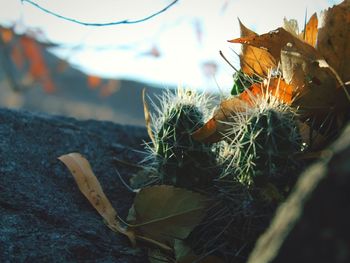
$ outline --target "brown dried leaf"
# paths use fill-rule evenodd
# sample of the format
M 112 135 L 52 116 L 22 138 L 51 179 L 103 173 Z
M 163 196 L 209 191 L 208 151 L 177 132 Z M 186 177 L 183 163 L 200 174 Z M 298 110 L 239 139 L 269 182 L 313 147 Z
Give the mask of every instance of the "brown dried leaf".
M 272 55 L 276 62 L 280 61 L 281 52 L 282 48 L 286 46 L 287 43 L 290 43 L 303 53 L 308 54 L 309 57 L 316 59 L 321 57 L 317 51 L 311 46 L 306 43 L 284 29 L 283 28 L 279 28 L 263 35 L 243 37 L 231 40 L 228 42 L 235 43 L 239 43 L 253 46 L 259 48 L 264 49 Z
M 64 163 L 70 171 L 74 178 L 80 190 L 83 194 L 102 217 L 105 219 L 107 226 L 113 230 L 125 235 L 129 238 L 132 244 L 135 244 L 135 238 L 133 232 L 122 227 L 117 219 L 117 212 L 112 206 L 108 199 L 104 193 L 102 188 L 98 180 L 94 174 L 89 163 L 81 154 L 77 153 L 72 153 L 60 156 L 58 159 Z
M 345 0 L 340 4 L 328 9 L 325 13 L 323 23 L 319 30 L 317 41 L 317 48 L 326 60 L 331 67 L 335 69 L 344 83 L 350 80 L 350 47 L 349 43 L 350 39 L 350 0 Z
M 318 62 L 314 59 L 314 55 L 311 55 L 303 50 L 299 50 L 296 46 L 289 44 L 283 48 L 281 55 L 281 62 L 282 70 L 285 81 L 293 87 L 293 105 L 299 107 L 302 115 L 307 116 L 318 114 L 323 114 L 327 113 L 331 107 L 335 105 L 336 92 L 337 82 L 333 74 L 327 69 L 319 66 Z
M 197 193 L 192 192 L 188 190 L 165 185 L 159 185 L 141 189 L 135 198 L 133 208 L 129 212 L 128 220 L 131 225 L 130 226 L 135 232 L 138 238 L 141 236 L 161 243 L 173 247 L 175 239 L 185 239 L 196 226 L 200 223 L 204 216 L 208 202 L 207 198 Z
M 275 60 L 270 53 L 265 50 L 251 46 L 247 45 L 242 45 L 242 53 L 240 57 L 241 70 L 246 74 L 250 76 L 257 75 L 262 77 L 266 77 L 268 75 L 268 71 L 277 66 Z M 241 37 L 257 36 L 257 34 L 249 29 L 243 25 L 243 23 L 239 20 L 241 32 Z

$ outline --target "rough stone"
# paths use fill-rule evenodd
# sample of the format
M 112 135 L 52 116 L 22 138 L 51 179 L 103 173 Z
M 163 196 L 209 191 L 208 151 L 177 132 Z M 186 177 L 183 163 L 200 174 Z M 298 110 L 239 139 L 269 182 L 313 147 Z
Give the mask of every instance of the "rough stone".
M 133 199 L 133 194 L 123 186 L 115 170 L 116 168 L 123 177 L 131 176 L 132 168 L 115 163 L 114 158 L 124 159 L 130 162 L 137 162 L 143 157 L 132 149 L 138 149 L 146 136 L 145 128 L 119 125 L 110 122 L 86 121 L 80 121 L 70 118 L 12 110 L 0 109 L 0 262 L 145 262 L 143 253 L 130 247 L 127 239 L 111 231 L 103 222 L 102 218 L 93 208 L 79 191 L 77 185 L 66 167 L 57 159 L 60 155 L 72 152 L 79 152 L 87 157 L 106 194 L 121 215 L 125 217 Z

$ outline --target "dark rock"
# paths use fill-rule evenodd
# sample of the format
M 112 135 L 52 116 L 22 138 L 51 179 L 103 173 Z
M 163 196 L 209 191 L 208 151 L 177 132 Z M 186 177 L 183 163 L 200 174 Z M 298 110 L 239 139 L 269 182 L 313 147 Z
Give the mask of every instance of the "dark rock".
M 249 258 L 249 263 L 290 263 L 316 262 L 321 263 L 341 263 L 350 262 L 350 164 L 349 160 L 350 152 L 350 124 L 339 139 L 325 153 L 327 157 L 312 166 L 302 174 L 293 192 L 286 202 L 278 209 L 277 213 L 268 230 L 261 236 Z
M 145 262 L 142 252 L 131 248 L 126 238 L 111 231 L 103 222 L 101 217 L 88 202 L 86 198 L 80 193 L 74 180 L 65 166 L 57 159 L 60 155 L 72 152 L 79 152 L 87 157 L 106 194 L 114 206 L 122 216 L 126 215 L 133 199 L 133 194 L 122 185 L 115 169 L 117 168 L 123 177 L 131 176 L 133 168 L 122 166 L 112 161 L 115 157 L 132 162 L 138 162 L 142 155 L 132 150 L 139 148 L 146 135 L 145 129 L 136 127 L 116 125 L 110 122 L 80 121 L 70 118 L 51 116 L 21 111 L 0 109 L 0 262 Z

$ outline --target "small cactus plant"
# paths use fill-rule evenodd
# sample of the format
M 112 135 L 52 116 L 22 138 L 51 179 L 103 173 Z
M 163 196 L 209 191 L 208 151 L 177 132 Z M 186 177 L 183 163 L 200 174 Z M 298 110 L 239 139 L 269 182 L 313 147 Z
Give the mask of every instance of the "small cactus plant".
M 158 109 L 158 114 L 152 117 L 153 120 L 157 120 L 153 128 L 154 138 L 154 145 L 150 147 L 153 154 L 153 166 L 158 172 L 161 183 L 166 184 L 189 188 L 200 188 L 207 187 L 214 177 L 218 175 L 217 159 L 212 146 L 193 140 L 191 134 L 203 125 L 207 114 L 207 100 L 204 95 L 200 95 L 189 90 L 180 89 L 174 94 L 169 92 L 160 99 L 161 105 Z
M 239 181 L 247 185 L 257 184 L 268 181 L 284 179 L 286 171 L 290 172 L 295 167 L 294 154 L 301 150 L 301 141 L 296 122 L 296 113 L 287 105 L 281 102 L 275 97 L 270 94 L 265 94 L 261 96 L 252 98 L 252 105 L 247 105 L 246 111 L 237 113 L 231 124 L 231 128 L 226 135 L 227 141 L 224 157 L 226 164 L 226 168 L 224 174 L 234 174 Z

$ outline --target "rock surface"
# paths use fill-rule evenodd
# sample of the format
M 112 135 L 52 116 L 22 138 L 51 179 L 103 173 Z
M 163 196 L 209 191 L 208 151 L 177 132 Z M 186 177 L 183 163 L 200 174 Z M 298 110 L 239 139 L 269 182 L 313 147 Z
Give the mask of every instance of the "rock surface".
M 142 157 L 132 149 L 140 148 L 141 141 L 147 137 L 144 128 L 117 125 L 110 122 L 80 121 L 71 118 L 59 117 L 14 110 L 0 109 L 0 262 L 4 263 L 9 262 L 145 262 L 142 252 L 131 249 L 126 238 L 116 234 L 106 227 L 101 217 L 92 207 L 78 189 L 73 178 L 66 167 L 56 159 L 61 155 L 72 152 L 79 152 L 87 157 L 106 194 L 121 215 L 125 217 L 133 199 L 133 194 L 123 186 L 116 173 L 116 167 L 124 178 L 132 173 L 132 168 L 123 166 L 114 162 L 114 157 L 132 162 L 136 162 Z
M 78 151 L 87 157 L 106 194 L 121 216 L 125 217 L 133 199 L 133 194 L 122 185 L 115 168 L 125 179 L 133 173 L 133 168 L 115 162 L 114 158 L 122 159 L 132 163 L 139 161 L 143 155 L 136 151 L 147 137 L 145 129 L 140 127 L 122 126 L 108 122 L 88 121 L 79 121 L 69 118 L 19 111 L 0 109 L 0 262 L 122 262 L 129 263 L 146 262 L 146 258 L 142 251 L 132 249 L 126 239 L 107 228 L 99 215 L 80 192 L 67 168 L 56 159 L 59 155 Z M 302 174 L 298 183 L 290 197 L 279 209 L 270 227 L 259 240 L 249 259 L 249 263 L 330 262 L 350 262 L 350 164 L 348 160 L 350 155 L 350 125 L 334 145 L 329 148 L 323 160 L 315 164 Z
M 350 262 L 350 164 L 349 160 L 350 152 L 350 124 L 339 139 L 325 152 L 326 158 L 310 167 L 302 174 L 292 194 L 278 210 L 276 215 L 269 228 L 259 239 L 248 261 L 250 263 L 308 263 L 312 262 L 323 263 L 341 263 Z

